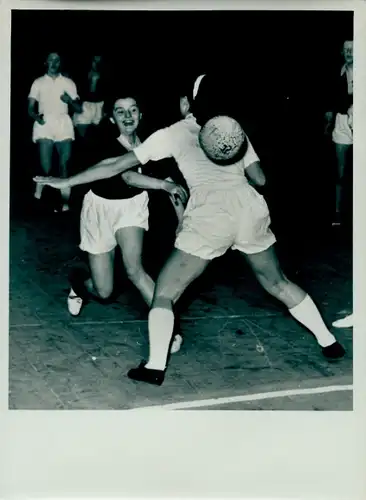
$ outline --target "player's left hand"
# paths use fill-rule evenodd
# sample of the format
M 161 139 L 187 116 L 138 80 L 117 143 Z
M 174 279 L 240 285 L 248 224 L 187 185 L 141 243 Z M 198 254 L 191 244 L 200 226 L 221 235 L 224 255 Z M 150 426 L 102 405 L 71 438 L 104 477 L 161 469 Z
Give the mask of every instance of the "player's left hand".
M 180 199 L 183 204 L 185 204 L 188 200 L 188 194 L 185 189 L 181 186 L 173 182 L 167 181 L 165 181 L 164 186 L 164 190 L 169 194 L 172 199 Z
M 33 178 L 33 181 L 39 184 L 43 185 L 47 185 L 56 189 L 63 189 L 69 187 L 69 179 L 51 177 L 37 176 Z
M 60 97 L 60 98 L 64 103 L 69 104 L 72 102 L 72 98 L 70 96 L 67 92 L 64 92 Z

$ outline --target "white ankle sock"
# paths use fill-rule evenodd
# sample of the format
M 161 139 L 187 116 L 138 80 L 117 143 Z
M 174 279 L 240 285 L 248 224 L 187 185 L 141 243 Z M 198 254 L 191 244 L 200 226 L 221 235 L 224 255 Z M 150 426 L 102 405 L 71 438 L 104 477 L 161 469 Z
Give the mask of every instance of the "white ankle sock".
M 336 338 L 331 333 L 326 326 L 315 304 L 309 295 L 307 295 L 302 302 L 289 310 L 290 314 L 298 321 L 306 327 L 313 333 L 321 347 L 326 347 L 336 342 Z
M 174 327 L 174 315 L 171 309 L 157 308 L 152 308 L 150 311 L 148 320 L 149 336 L 149 360 L 145 368 L 160 370 L 165 370 L 169 348 L 169 347 Z

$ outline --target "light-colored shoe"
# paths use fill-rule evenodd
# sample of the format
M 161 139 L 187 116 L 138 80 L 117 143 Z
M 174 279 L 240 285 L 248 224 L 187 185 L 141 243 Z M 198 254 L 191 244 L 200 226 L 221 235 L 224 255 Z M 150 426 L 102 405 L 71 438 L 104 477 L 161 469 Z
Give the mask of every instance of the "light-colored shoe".
M 332 323 L 333 326 L 339 328 L 348 328 L 353 327 L 353 313 L 352 313 L 342 318 L 337 320 Z
M 67 304 L 69 313 L 73 316 L 77 316 L 80 314 L 83 304 L 83 299 L 75 294 L 75 292 L 71 289 L 68 296 L 67 300 Z
M 172 354 L 178 353 L 181 348 L 183 342 L 183 338 L 180 334 L 176 334 L 174 337 L 171 347 L 170 352 Z

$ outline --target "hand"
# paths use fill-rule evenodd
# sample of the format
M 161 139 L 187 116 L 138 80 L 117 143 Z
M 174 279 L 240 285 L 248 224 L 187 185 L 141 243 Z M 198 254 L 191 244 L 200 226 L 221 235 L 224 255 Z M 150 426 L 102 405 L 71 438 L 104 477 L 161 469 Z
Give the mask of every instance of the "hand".
M 70 187 L 69 183 L 69 179 L 65 179 L 52 177 L 37 176 L 33 178 L 33 181 L 39 184 L 43 185 L 47 185 L 56 189 L 62 189 Z
M 325 127 L 324 132 L 326 136 L 330 135 L 332 131 L 333 117 L 334 117 L 333 112 L 329 112 L 325 113 Z
M 36 119 L 36 120 L 40 125 L 44 125 L 45 123 L 44 116 L 43 114 L 39 114 Z
M 168 181 L 164 181 L 164 185 L 163 189 L 168 193 L 175 204 L 179 204 L 179 199 L 184 205 L 188 200 L 188 194 L 185 189 L 181 186 L 172 182 Z
M 325 126 L 324 133 L 326 136 L 330 136 L 332 133 L 332 125 L 331 123 L 327 123 Z
M 70 96 L 67 92 L 64 92 L 60 97 L 60 98 L 64 103 L 69 104 L 72 102 L 72 98 Z

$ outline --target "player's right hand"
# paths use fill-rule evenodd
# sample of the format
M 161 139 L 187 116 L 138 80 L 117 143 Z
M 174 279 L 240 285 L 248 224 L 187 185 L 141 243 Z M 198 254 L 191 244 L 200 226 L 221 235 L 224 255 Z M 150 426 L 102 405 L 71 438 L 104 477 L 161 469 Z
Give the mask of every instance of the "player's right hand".
M 165 181 L 164 188 L 164 189 L 170 196 L 173 200 L 179 199 L 184 205 L 188 200 L 188 194 L 185 189 L 181 186 L 173 182 L 167 181 Z
M 43 185 L 47 185 L 56 189 L 62 189 L 70 187 L 69 184 L 69 180 L 67 179 L 51 177 L 39 176 L 33 177 L 33 181 L 39 184 Z
M 45 123 L 44 116 L 45 115 L 41 114 L 39 115 L 38 116 L 36 121 L 41 125 L 44 125 Z

